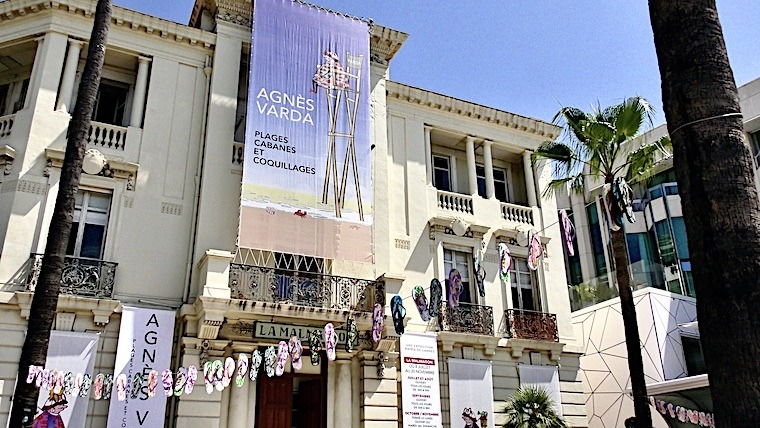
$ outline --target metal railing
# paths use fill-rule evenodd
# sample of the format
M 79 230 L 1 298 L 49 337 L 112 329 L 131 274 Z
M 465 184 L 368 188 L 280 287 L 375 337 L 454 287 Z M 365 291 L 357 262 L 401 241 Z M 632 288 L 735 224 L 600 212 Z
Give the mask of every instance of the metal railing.
M 501 203 L 502 218 L 506 220 L 529 225 L 534 225 L 533 212 L 532 208 L 508 203 Z
M 286 303 L 301 306 L 371 312 L 375 302 L 384 304 L 385 294 L 383 283 L 378 281 L 280 269 L 250 265 L 231 263 L 230 268 L 230 276 L 229 285 L 232 298 L 275 303 Z
M 458 307 L 452 308 L 446 307 L 444 302 L 439 319 L 440 326 L 443 331 L 457 332 L 487 335 L 494 336 L 494 331 L 493 308 L 488 306 L 464 303 L 460 303 Z
M 64 261 L 60 293 L 77 296 L 104 299 L 112 299 L 114 286 L 117 263 L 95 259 L 71 257 L 67 256 Z M 26 283 L 26 291 L 34 291 L 38 282 L 43 256 L 42 254 L 31 254 L 30 268 Z
M 507 337 L 512 338 L 527 339 L 558 342 L 558 331 L 556 314 L 525 310 L 515 309 L 509 309 L 505 311 L 506 327 L 505 333 Z
M 474 214 L 472 196 L 460 194 L 439 190 L 437 190 L 437 203 L 438 207 L 445 210 L 459 213 Z

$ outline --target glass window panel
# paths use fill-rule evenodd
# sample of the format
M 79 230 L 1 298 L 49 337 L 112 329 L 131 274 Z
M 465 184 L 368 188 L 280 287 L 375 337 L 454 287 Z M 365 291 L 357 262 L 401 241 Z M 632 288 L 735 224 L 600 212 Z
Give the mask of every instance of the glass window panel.
M 675 264 L 675 249 L 668 222 L 666 219 L 655 223 L 655 232 L 656 234 L 661 258 L 664 265 L 669 266 Z
M 596 276 L 602 276 L 607 273 L 604 251 L 604 242 L 602 237 L 598 213 L 596 206 L 596 203 L 588 204 L 586 208 L 589 221 L 589 226 L 593 248 Z
M 79 223 L 76 221 L 72 223 L 72 227 L 70 233 L 69 240 L 67 246 L 66 255 L 72 256 L 75 255 L 77 238 L 77 233 L 79 229 Z
M 433 159 L 435 168 L 439 168 L 448 170 L 449 168 L 449 161 L 447 157 L 439 156 L 434 156 Z
M 690 258 L 688 245 L 687 234 L 683 217 L 672 217 L 671 221 L 673 229 L 673 232 L 677 254 L 679 259 L 686 259 Z
M 662 189 L 660 186 L 658 186 L 649 189 L 650 197 L 651 200 L 657 199 L 663 196 Z
M 80 257 L 93 258 L 99 259 L 102 253 L 103 239 L 105 235 L 105 227 L 100 225 L 85 224 L 83 234 L 80 253 Z
M 682 343 L 685 360 L 687 368 L 687 375 L 692 376 L 707 373 L 703 353 L 699 339 L 693 338 L 682 337 Z
M 94 193 L 95 192 L 89 192 L 88 210 L 92 210 L 94 209 L 99 210 L 103 212 L 107 212 L 110 206 L 110 202 L 111 200 L 110 195 Z
M 671 183 L 669 184 L 664 185 L 665 194 L 668 195 L 679 195 L 678 186 L 676 183 Z

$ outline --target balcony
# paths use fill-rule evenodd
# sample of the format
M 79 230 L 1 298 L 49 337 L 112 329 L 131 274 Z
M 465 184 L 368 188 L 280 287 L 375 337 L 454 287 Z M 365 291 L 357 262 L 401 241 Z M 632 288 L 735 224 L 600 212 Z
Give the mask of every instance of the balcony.
M 0 116 L 0 138 L 2 138 L 10 136 L 15 118 L 15 114 L 9 114 L 11 115 Z
M 70 257 L 66 256 L 64 263 L 60 293 L 82 297 L 102 299 L 112 299 L 113 293 L 117 263 L 94 259 Z M 32 254 L 29 262 L 30 266 L 26 282 L 26 291 L 34 291 L 38 282 L 43 256 L 42 254 Z
M 472 196 L 449 192 L 441 190 L 437 190 L 437 202 L 438 208 L 455 213 L 466 214 L 474 214 L 473 205 L 473 200 Z
M 558 342 L 559 341 L 558 334 L 557 319 L 555 314 L 524 310 L 514 309 L 509 309 L 505 311 L 506 327 L 506 336 L 511 338 Z
M 127 128 L 125 127 L 92 121 L 88 134 L 87 143 L 98 147 L 117 150 L 124 150 L 125 148 L 127 137 Z
M 274 303 L 285 303 L 299 306 L 368 312 L 372 312 L 374 302 L 384 303 L 385 293 L 382 282 L 377 281 L 279 269 L 241 264 L 231 263 L 229 273 L 229 286 L 231 298 Z
M 466 333 L 494 336 L 493 307 L 466 303 L 461 303 L 458 307 L 453 308 L 443 307 L 439 318 L 440 328 L 444 331 Z
M 534 224 L 533 210 L 531 207 L 523 206 L 507 203 L 501 203 L 501 207 L 502 219 L 526 225 L 533 226 Z

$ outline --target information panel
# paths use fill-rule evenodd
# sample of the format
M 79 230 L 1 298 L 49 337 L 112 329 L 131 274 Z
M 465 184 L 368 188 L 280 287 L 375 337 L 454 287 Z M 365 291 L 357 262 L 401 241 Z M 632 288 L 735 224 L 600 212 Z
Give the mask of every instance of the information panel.
M 437 339 L 435 335 L 416 333 L 404 333 L 400 339 L 400 349 L 402 380 L 402 394 L 403 428 L 438 428 L 442 426 L 439 374 Z

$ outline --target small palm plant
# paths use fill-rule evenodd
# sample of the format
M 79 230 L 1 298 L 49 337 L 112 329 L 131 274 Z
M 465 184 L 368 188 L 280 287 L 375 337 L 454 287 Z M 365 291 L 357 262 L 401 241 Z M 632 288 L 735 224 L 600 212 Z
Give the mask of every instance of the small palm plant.
M 506 421 L 503 428 L 568 428 L 569 426 L 555 410 L 554 404 L 547 391 L 541 387 L 528 385 L 530 386 L 520 387 L 509 400 L 505 408 L 506 416 Z

